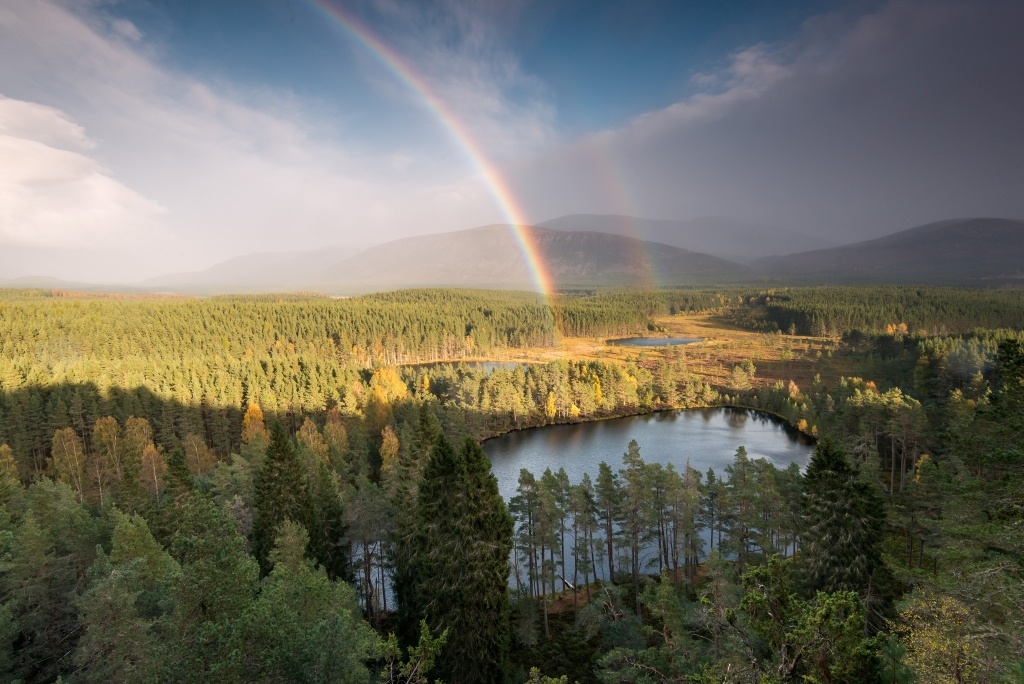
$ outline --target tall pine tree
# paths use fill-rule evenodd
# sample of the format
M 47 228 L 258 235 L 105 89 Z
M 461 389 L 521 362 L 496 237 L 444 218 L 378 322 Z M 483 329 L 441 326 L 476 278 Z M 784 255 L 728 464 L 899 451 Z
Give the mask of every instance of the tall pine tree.
M 265 459 L 254 481 L 254 516 L 251 536 L 252 550 L 265 573 L 270 571 L 268 557 L 278 533 L 278 528 L 287 518 L 302 525 L 317 528 L 312 523 L 312 510 L 301 466 L 292 443 L 279 423 L 275 423 L 271 429 L 270 440 Z
M 431 629 L 438 633 L 448 629 L 448 639 L 439 659 L 438 675 L 449 684 L 504 681 L 507 673 L 510 634 L 508 584 L 513 522 L 499 493 L 488 459 L 478 444 L 468 438 L 458 453 L 442 434 L 433 447 L 418 494 L 415 527 L 410 536 L 410 555 L 401 557 L 394 577 L 401 624 L 409 626 L 424 618 Z
M 880 564 L 880 547 L 884 514 L 883 502 L 872 485 L 859 479 L 857 472 L 839 448 L 826 438 L 819 443 L 807 467 L 802 500 L 804 515 L 804 529 L 801 541 L 801 558 L 806 588 L 810 591 L 853 591 L 863 596 L 870 594 L 872 578 Z

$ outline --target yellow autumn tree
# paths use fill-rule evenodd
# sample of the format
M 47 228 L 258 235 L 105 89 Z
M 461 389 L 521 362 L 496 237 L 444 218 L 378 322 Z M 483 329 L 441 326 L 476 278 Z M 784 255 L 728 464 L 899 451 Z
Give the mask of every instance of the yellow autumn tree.
M 400 377 L 396 368 L 392 366 L 386 366 L 374 372 L 371 378 L 369 387 L 372 398 L 377 401 L 386 404 L 390 404 L 404 400 L 408 397 L 408 387 Z
M 333 408 L 327 412 L 327 418 L 323 433 L 324 440 L 328 448 L 329 460 L 333 468 L 340 473 L 348 473 L 348 455 L 349 447 L 347 431 L 337 408 Z
M 242 433 L 241 437 L 244 444 L 248 444 L 252 441 L 254 437 L 260 436 L 265 440 L 269 440 L 269 434 L 265 426 L 263 413 L 259 404 L 251 401 L 243 417 L 242 426 Z
M 319 460 L 325 463 L 329 462 L 329 446 L 313 421 L 307 417 L 300 428 L 296 435 L 297 441 L 300 446 L 304 447 Z
M 546 416 L 549 420 L 553 420 L 555 418 L 557 411 L 555 396 L 553 392 L 549 390 L 547 397 L 545 411 Z
M 122 460 L 125 446 L 121 427 L 117 420 L 111 416 L 98 418 L 94 425 L 92 441 L 93 448 L 101 457 L 110 472 L 111 478 L 115 484 L 120 482 L 123 477 L 124 471 Z
M 408 387 L 400 377 L 395 367 L 387 366 L 375 371 L 369 383 L 369 391 L 364 398 L 365 402 L 365 412 L 369 426 L 374 432 L 381 429 L 389 420 L 393 404 L 406 400 L 409 395 Z
M 132 416 L 125 421 L 123 432 L 123 446 L 121 460 L 123 471 L 127 473 L 136 473 L 141 469 L 142 455 L 147 445 L 152 442 L 153 432 L 149 422 L 144 418 L 139 418 Z
M 916 671 L 919 681 L 937 684 L 968 684 L 980 681 L 979 674 L 983 654 L 976 616 L 968 606 L 956 598 L 918 586 L 899 611 L 899 621 L 894 624 L 894 631 L 901 636 L 907 649 L 906 662 Z

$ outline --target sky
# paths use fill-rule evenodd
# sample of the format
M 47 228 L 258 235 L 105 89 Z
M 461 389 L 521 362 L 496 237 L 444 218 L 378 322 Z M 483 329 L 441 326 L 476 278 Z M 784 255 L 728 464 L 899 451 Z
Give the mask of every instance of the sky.
M 535 223 L 573 213 L 612 213 L 683 221 L 717 215 L 847 243 L 942 219 L 973 216 L 1024 218 L 1024 49 L 1024 4 L 1016 0 L 713 0 L 476 0 L 0 0 L 0 279 L 40 274 L 94 282 L 132 282 L 169 272 L 199 269 L 240 254 L 373 242 L 512 221 Z

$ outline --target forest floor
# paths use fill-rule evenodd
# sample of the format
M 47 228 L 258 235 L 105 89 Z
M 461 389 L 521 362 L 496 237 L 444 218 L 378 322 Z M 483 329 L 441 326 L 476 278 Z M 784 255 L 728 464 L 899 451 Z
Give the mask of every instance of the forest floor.
M 610 345 L 607 338 L 563 338 L 557 347 L 542 347 L 514 350 L 506 360 L 529 363 L 545 363 L 561 359 L 572 360 L 598 360 L 624 363 L 631 361 L 652 369 L 662 362 L 685 361 L 687 369 L 718 390 L 747 389 L 735 386 L 731 376 L 733 367 L 748 360 L 755 364 L 756 372 L 751 385 L 771 385 L 778 381 L 787 383 L 792 379 L 799 387 L 810 386 L 818 374 L 822 381 L 831 386 L 837 383 L 840 376 L 854 374 L 853 366 L 836 353 L 839 347 L 838 339 L 758 333 L 741 328 L 718 316 L 701 314 L 654 317 L 655 332 L 638 330 L 636 335 L 647 337 L 680 337 L 699 338 L 701 342 L 669 347 L 633 347 Z

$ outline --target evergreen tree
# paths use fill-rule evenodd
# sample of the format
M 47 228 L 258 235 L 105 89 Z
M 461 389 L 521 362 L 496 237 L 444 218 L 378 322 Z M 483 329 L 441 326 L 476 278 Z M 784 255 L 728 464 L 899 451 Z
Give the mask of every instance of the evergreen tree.
M 318 462 L 310 482 L 310 502 L 312 507 L 311 526 L 311 537 L 309 541 L 309 553 L 324 569 L 332 580 L 347 578 L 349 571 L 349 556 L 345 539 L 346 528 L 345 517 L 337 474 L 322 462 Z
M 819 443 L 807 467 L 802 500 L 804 519 L 800 558 L 803 566 L 804 584 L 809 591 L 854 591 L 865 597 L 869 592 L 871 581 L 880 561 L 880 547 L 884 514 L 883 502 L 871 484 L 858 480 L 858 473 L 848 461 L 844 453 L 826 438 Z
M 618 471 L 623 483 L 619 508 L 620 512 L 621 532 L 625 546 L 630 550 L 630 567 L 637 612 L 639 614 L 641 601 L 639 584 L 640 568 L 640 555 L 646 532 L 645 508 L 649 490 L 645 464 L 640 454 L 640 448 L 636 440 L 631 440 L 628 445 L 628 450 L 623 455 L 623 468 Z
M 402 625 L 417 625 L 422 617 L 436 634 L 448 630 L 448 639 L 439 658 L 438 676 L 449 684 L 504 681 L 508 673 L 508 654 L 510 634 L 508 585 L 510 552 L 512 547 L 512 520 L 501 498 L 486 455 L 476 442 L 468 439 L 457 453 L 443 436 L 439 437 L 431 453 L 418 494 L 416 525 L 411 541 L 411 552 L 396 573 L 395 588 Z
M 352 587 L 340 581 L 332 581 L 324 570 L 305 558 L 307 538 L 304 528 L 288 519 L 280 525 L 276 544 L 269 557 L 274 567 L 263 583 L 256 599 L 250 603 L 233 628 L 231 638 L 231 665 L 219 681 L 272 682 L 293 682 L 307 684 L 365 684 L 371 680 L 365 664 L 377 642 L 376 635 L 362 619 Z
M 209 500 L 192 494 L 184 503 L 178 529 L 171 541 L 170 554 L 180 563 L 181 571 L 175 575 L 171 592 L 174 609 L 164 626 L 166 630 L 160 641 L 162 650 L 160 682 L 195 682 L 216 680 L 233 656 L 234 648 L 230 640 L 238 621 L 253 601 L 259 577 L 259 566 L 245 551 L 243 538 L 237 534 L 235 521 Z
M 264 573 L 270 570 L 268 557 L 278 533 L 278 527 L 286 518 L 307 525 L 311 517 L 311 507 L 301 466 L 292 443 L 280 423 L 275 423 L 271 429 L 270 440 L 265 459 L 254 480 L 254 514 L 252 534 L 252 550 Z
M 608 581 L 614 581 L 614 522 L 618 513 L 621 495 L 617 478 L 607 463 L 603 461 L 599 465 L 599 471 L 595 491 L 598 515 L 604 531 L 608 566 Z
M 157 651 L 153 627 L 165 605 L 172 578 L 177 571 L 177 565 L 152 536 L 145 521 L 137 516 L 126 516 L 113 509 L 112 517 L 115 523 L 110 557 L 100 551 L 90 570 L 93 581 L 91 586 L 76 602 L 83 631 L 75 655 L 75 662 L 82 672 L 82 682 L 144 682 L 153 680 L 155 659 Z

